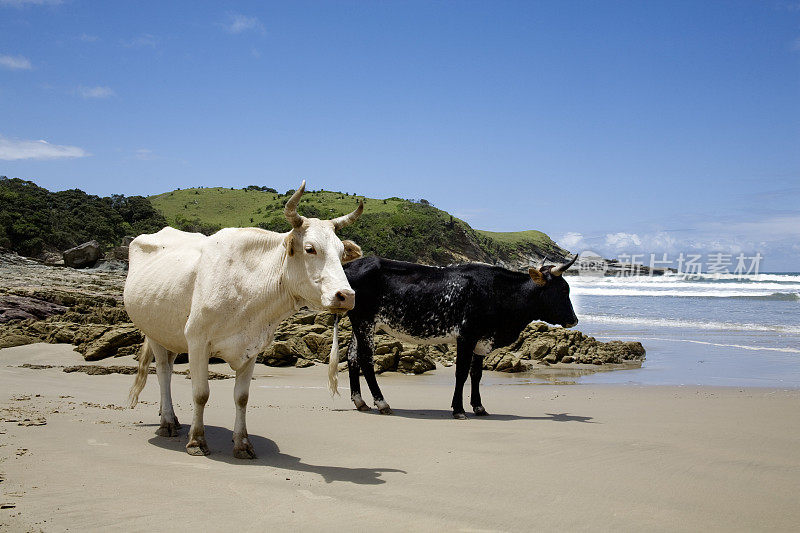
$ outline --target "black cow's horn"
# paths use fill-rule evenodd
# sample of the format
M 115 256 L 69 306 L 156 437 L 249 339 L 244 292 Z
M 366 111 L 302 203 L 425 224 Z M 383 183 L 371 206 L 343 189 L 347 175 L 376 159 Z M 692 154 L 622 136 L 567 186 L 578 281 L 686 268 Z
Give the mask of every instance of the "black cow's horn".
M 570 267 L 574 264 L 578 257 L 577 253 L 570 262 L 551 269 L 550 273 L 555 276 L 560 276 Z
M 286 218 L 295 229 L 301 227 L 304 221 L 303 217 L 297 213 L 297 207 L 305 188 L 305 180 L 303 180 L 301 185 L 286 203 L 284 213 Z
M 363 199 L 362 199 L 357 209 L 350 213 L 330 220 L 333 225 L 335 230 L 338 230 L 354 222 L 362 213 L 364 208 Z

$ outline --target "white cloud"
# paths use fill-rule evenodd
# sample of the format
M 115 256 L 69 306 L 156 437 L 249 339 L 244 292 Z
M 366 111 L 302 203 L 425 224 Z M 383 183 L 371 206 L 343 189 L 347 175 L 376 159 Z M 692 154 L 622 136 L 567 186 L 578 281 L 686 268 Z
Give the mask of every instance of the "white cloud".
M 4 6 L 21 7 L 31 5 L 58 5 L 62 3 L 62 0 L 0 0 L 0 5 Z
M 607 247 L 618 250 L 622 250 L 640 246 L 642 243 L 641 239 L 638 234 L 619 232 L 618 233 L 606 234 L 605 243 Z
M 8 139 L 4 137 L 0 137 L 0 160 L 13 161 L 17 160 L 34 159 L 81 158 L 90 155 L 84 149 L 74 146 L 51 144 L 44 140 L 22 140 Z
M 90 87 L 80 86 L 77 91 L 79 95 L 86 99 L 94 98 L 95 99 L 108 98 L 115 95 L 115 93 L 110 87 L 106 86 L 100 86 Z
M 99 37 L 95 35 L 85 34 L 87 33 L 83 33 L 77 38 L 80 40 L 84 42 L 97 42 L 99 39 Z
M 573 250 L 585 246 L 583 235 L 581 233 L 573 232 L 569 232 L 556 242 L 564 248 L 568 250 Z
M 129 48 L 156 48 L 158 42 L 155 36 L 151 34 L 143 34 L 130 40 L 124 41 L 126 40 L 121 41 L 122 45 Z
M 236 13 L 228 13 L 228 22 L 220 24 L 226 31 L 232 34 L 240 34 L 249 31 L 254 31 L 264 35 L 265 29 L 260 20 L 256 17 L 251 17 Z
M 32 65 L 28 59 L 22 56 L 0 55 L 0 66 L 12 70 L 28 70 L 32 69 Z

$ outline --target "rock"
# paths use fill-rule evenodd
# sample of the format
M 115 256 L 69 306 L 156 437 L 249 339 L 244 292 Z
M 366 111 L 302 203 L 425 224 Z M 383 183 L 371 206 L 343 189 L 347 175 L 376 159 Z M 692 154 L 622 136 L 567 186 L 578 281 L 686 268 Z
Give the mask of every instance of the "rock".
M 555 346 L 551 351 L 552 354 L 555 354 L 556 358 L 559 360 L 568 355 L 569 355 L 569 350 L 570 346 L 566 344 L 561 344 Z
M 319 333 L 309 332 L 302 336 L 302 338 L 306 345 L 309 353 L 312 359 L 322 362 L 327 362 L 332 343 L 332 336 L 326 336 Z
M 332 313 L 323 312 L 318 314 L 317 314 L 314 323 L 322 325 L 332 327 L 335 317 Z
M 510 354 L 506 354 L 499 361 L 494 369 L 495 371 L 504 372 L 516 372 L 520 371 L 521 367 L 521 363 L 518 357 L 514 357 L 514 356 Z
M 142 344 L 140 343 L 136 344 L 133 344 L 126 346 L 119 347 L 116 352 L 115 357 L 134 356 L 140 352 Z M 186 362 L 188 362 L 188 354 L 186 354 Z
M 305 313 L 301 314 L 299 312 L 296 316 L 290 319 L 293 323 L 305 325 L 309 325 L 314 324 L 316 319 L 317 315 L 313 313 Z
M 74 341 L 75 335 L 78 328 L 75 324 L 67 322 L 62 324 L 56 323 L 52 324 L 53 328 L 47 336 L 47 341 L 51 343 L 67 343 L 72 344 Z
M 16 332 L 10 332 L 6 333 L 0 333 L 0 349 L 30 344 L 41 341 L 41 339 L 20 333 Z
M 139 330 L 131 325 L 130 327 L 111 328 L 100 336 L 83 347 L 77 350 L 82 352 L 86 361 L 94 361 L 115 355 L 118 348 L 140 343 L 144 340 Z
M 263 352 L 257 356 L 257 362 L 265 364 L 269 366 L 290 366 L 296 364 L 298 358 L 297 351 L 297 341 L 293 339 L 283 341 L 275 341 Z
M 106 260 L 128 261 L 129 254 L 129 250 L 128 246 L 119 246 L 111 249 L 106 255 Z
M 540 360 L 544 358 L 550 351 L 551 345 L 546 339 L 537 339 L 529 344 L 529 349 L 527 354 L 528 358 L 535 360 Z
M 108 259 L 102 259 L 98 260 L 96 264 L 91 269 L 98 272 L 125 272 L 128 268 L 128 264 L 127 260 L 122 260 L 112 258 Z
M 398 365 L 397 352 L 393 351 L 380 354 L 375 354 L 373 358 L 374 370 L 377 373 L 381 373 L 387 371 L 396 370 Z M 413 369 L 413 362 L 412 367 Z
M 314 366 L 314 362 L 310 360 L 303 358 L 298 358 L 295 364 L 296 368 L 305 368 L 310 366 Z
M 0 295 L 0 323 L 6 323 L 12 321 L 29 319 L 32 318 L 40 320 L 51 316 L 65 313 L 69 309 L 65 306 L 61 305 L 33 297 L 5 293 Z
M 97 241 L 93 240 L 70 249 L 63 252 L 63 256 L 65 265 L 74 268 L 83 268 L 93 266 L 100 257 L 100 245 Z
M 130 243 L 136 238 L 133 236 L 126 236 L 122 238 L 121 245 L 123 247 L 129 247 Z
M 41 256 L 41 260 L 45 265 L 58 266 L 63 266 L 64 264 L 63 254 L 56 252 L 43 252 Z
M 571 363 L 575 360 L 573 356 L 569 355 L 567 355 L 560 361 L 563 363 Z

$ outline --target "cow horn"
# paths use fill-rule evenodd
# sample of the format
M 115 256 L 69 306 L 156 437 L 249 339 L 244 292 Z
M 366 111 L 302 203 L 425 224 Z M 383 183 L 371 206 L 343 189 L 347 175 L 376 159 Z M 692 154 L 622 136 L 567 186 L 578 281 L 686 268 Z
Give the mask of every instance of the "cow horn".
M 546 259 L 546 255 L 544 255 L 538 267 L 538 270 L 540 270 L 544 267 Z
M 364 208 L 363 199 L 362 199 L 357 209 L 350 213 L 330 220 L 333 225 L 335 230 L 338 230 L 354 222 L 362 213 Z
M 303 180 L 301 185 L 286 203 L 284 213 L 286 218 L 295 229 L 301 227 L 304 221 L 303 217 L 297 213 L 297 207 L 305 188 L 305 180 Z
M 550 273 L 555 276 L 560 276 L 570 267 L 574 264 L 578 257 L 577 253 L 572 259 L 572 260 L 567 263 L 551 269 Z

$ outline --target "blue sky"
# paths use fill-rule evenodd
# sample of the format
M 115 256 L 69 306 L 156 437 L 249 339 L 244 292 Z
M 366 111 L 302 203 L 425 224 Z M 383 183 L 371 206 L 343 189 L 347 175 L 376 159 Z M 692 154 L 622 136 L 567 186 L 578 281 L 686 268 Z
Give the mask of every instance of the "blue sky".
M 423 198 L 483 229 L 502 231 L 541 229 L 575 252 L 588 248 L 608 256 L 641 252 L 762 252 L 766 270 L 800 270 L 800 1 L 661 2 L 278 2 L 109 2 L 0 0 L 0 174 L 30 179 L 50 189 L 80 188 L 93 194 L 154 194 L 179 187 L 268 185 L 284 190 L 307 178 L 309 186 L 383 197 Z

